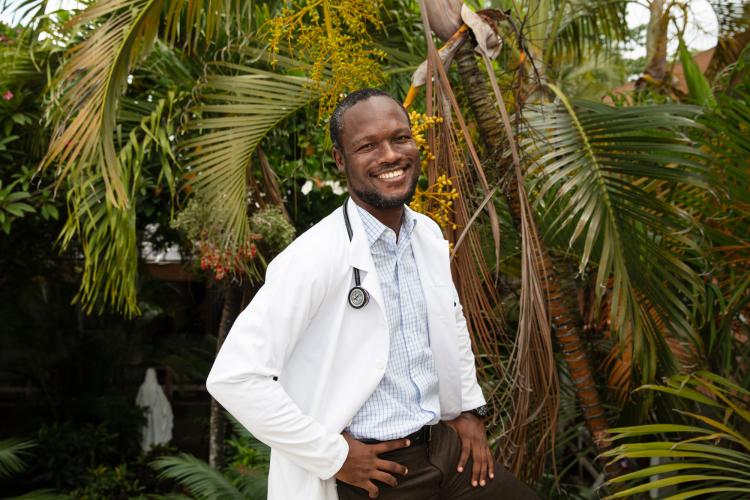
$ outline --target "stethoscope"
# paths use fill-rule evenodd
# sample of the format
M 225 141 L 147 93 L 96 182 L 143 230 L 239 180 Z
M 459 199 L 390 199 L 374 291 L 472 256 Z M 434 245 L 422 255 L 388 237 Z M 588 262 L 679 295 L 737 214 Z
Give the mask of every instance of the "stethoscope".
M 359 268 L 353 267 L 353 274 L 355 285 L 350 290 L 348 294 L 348 302 L 350 306 L 356 309 L 359 309 L 365 306 L 369 301 L 369 293 L 361 286 L 360 273 Z M 349 199 L 348 196 L 343 205 L 343 214 L 346 227 L 350 242 L 351 242 L 353 235 L 347 208 Z

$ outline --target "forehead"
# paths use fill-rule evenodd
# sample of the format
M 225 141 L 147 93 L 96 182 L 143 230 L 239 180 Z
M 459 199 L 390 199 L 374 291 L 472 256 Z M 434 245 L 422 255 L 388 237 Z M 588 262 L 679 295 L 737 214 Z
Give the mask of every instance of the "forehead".
M 390 98 L 382 96 L 375 96 L 359 102 L 347 110 L 343 115 L 341 134 L 344 143 L 354 141 L 358 138 L 372 135 L 387 134 L 397 129 L 408 128 L 409 124 L 405 110 L 400 105 Z

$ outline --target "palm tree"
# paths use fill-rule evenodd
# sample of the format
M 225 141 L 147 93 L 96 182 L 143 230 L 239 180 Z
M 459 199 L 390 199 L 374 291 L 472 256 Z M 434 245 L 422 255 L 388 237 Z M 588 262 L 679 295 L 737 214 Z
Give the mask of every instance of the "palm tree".
M 528 35 L 519 28 L 504 30 L 515 35 L 504 40 L 510 54 L 503 61 L 519 67 L 514 85 L 515 118 L 526 121 L 517 125 L 526 135 L 524 160 L 541 221 L 549 228 L 545 240 L 575 251 L 580 260 L 579 273 L 585 273 L 590 264 L 596 263 L 596 304 L 609 288 L 613 298 L 607 305 L 614 332 L 618 334 L 620 348 L 633 353 L 642 371 L 638 373 L 629 365 L 630 376 L 652 381 L 659 369 L 669 373 L 675 363 L 662 335 L 666 323 L 680 340 L 694 343 L 695 327 L 687 321 L 690 304 L 701 304 L 700 285 L 696 272 L 674 256 L 697 251 L 688 232 L 696 226 L 690 213 L 665 203 L 662 190 L 705 189 L 699 149 L 690 146 L 682 131 L 694 127 L 697 109 L 673 107 L 622 110 L 585 102 L 571 102 L 552 82 L 562 61 L 599 51 L 601 40 L 618 40 L 624 30 L 624 2 L 593 2 L 591 10 L 568 12 L 564 3 L 557 10 L 533 2 L 524 10 L 512 11 L 510 19 L 502 14 L 483 13 L 488 21 L 530 27 Z M 533 258 L 537 261 L 550 316 L 591 436 L 600 452 L 609 448 L 607 419 L 582 332 L 583 324 L 570 290 L 566 290 L 558 273 L 562 263 L 541 244 Z M 485 74 L 494 79 L 494 69 L 487 61 L 487 74 L 476 65 L 475 40 L 465 34 L 466 40 L 455 56 L 465 93 L 477 123 L 490 179 L 503 181 L 503 192 L 513 224 L 520 233 L 523 223 L 523 202 L 507 149 L 513 147 L 514 134 L 503 122 L 504 103 L 496 83 L 494 95 Z M 435 11 L 433 3 L 425 5 L 431 17 L 445 16 L 450 9 Z M 548 96 L 556 97 L 557 104 L 547 106 Z M 633 187 L 627 188 L 627 179 L 634 179 Z M 586 36 L 607 32 L 608 37 Z

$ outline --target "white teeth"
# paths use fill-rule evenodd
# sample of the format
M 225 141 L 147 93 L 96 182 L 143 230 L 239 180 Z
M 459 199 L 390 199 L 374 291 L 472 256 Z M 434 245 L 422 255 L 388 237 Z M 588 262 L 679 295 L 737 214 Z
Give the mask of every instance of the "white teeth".
M 400 176 L 404 173 L 403 169 L 397 169 L 399 170 L 389 171 L 391 172 L 386 172 L 377 176 L 380 179 L 390 179 L 395 178 Z

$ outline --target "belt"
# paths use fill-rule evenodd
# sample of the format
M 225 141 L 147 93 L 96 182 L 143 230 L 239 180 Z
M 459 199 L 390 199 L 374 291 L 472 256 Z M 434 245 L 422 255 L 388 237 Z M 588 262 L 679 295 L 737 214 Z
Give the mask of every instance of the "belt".
M 411 443 L 411 445 L 423 444 L 424 443 L 429 443 L 431 438 L 432 430 L 432 425 L 426 425 L 421 428 L 415 432 L 404 437 L 399 439 L 408 439 Z M 384 442 L 384 441 L 373 439 L 361 439 L 360 441 L 365 444 L 378 444 Z

